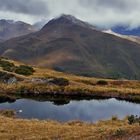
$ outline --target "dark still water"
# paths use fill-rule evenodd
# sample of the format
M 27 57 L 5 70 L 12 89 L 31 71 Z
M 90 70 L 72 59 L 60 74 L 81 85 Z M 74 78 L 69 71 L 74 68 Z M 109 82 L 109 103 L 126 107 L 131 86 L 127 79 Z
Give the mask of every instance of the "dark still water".
M 65 121 L 76 120 L 86 121 L 91 122 L 95 122 L 99 120 L 103 120 L 111 118 L 113 115 L 117 115 L 119 118 L 123 118 L 127 115 L 132 115 L 130 114 L 136 115 L 140 115 L 140 104 L 137 104 L 124 101 L 119 101 L 115 99 L 99 100 L 94 100 L 96 99 L 91 100 L 71 101 L 67 104 L 61 105 L 57 105 L 52 102 L 48 101 L 42 102 L 32 100 L 24 99 L 20 99 L 13 103 L 8 103 L 8 102 L 0 104 L 0 109 L 8 109 L 21 110 L 23 111 L 17 115 L 20 117 L 25 118 L 50 119 L 65 122 Z

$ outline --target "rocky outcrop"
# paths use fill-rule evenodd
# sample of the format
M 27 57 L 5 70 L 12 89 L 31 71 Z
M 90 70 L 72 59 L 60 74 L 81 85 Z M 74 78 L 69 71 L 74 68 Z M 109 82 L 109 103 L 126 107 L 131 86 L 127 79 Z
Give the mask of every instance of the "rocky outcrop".
M 15 75 L 7 73 L 7 72 L 0 71 L 0 82 L 6 83 L 7 84 L 11 84 L 16 83 L 22 79 L 17 78 Z

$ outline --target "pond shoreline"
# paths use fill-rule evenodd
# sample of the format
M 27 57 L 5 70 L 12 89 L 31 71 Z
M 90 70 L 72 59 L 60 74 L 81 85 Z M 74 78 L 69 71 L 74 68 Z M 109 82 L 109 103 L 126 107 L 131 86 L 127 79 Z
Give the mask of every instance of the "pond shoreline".
M 0 109 L 16 110 L 15 111 L 19 113 L 17 113 L 17 117 L 27 119 L 31 119 L 33 118 L 41 120 L 55 120 L 61 122 L 65 122 L 73 120 L 78 120 L 87 122 L 91 123 L 92 122 L 97 122 L 100 120 L 105 120 L 111 118 L 112 116 L 116 116 L 120 119 L 121 119 L 129 115 L 140 115 L 140 104 L 132 103 L 130 102 L 117 100 L 113 98 L 111 99 L 84 99 L 80 98 L 79 100 L 73 97 L 73 100 L 71 97 L 71 99 L 67 97 L 63 98 L 63 96 L 52 97 L 50 96 L 45 99 L 41 98 L 32 98 L 28 99 L 25 97 L 22 99 L 18 99 L 14 102 L 13 103 L 9 102 L 1 103 L 0 105 Z
M 34 92 L 30 93 L 32 92 L 23 92 L 25 93 L 21 92 L 23 93 L 6 93 L 0 94 L 0 102 L 4 102 L 6 101 L 10 102 L 14 102 L 15 100 L 24 98 L 28 99 L 43 100 L 48 99 L 48 97 L 52 99 L 52 98 L 56 99 L 57 97 L 58 99 L 61 98 L 63 100 L 67 99 L 68 100 L 73 100 L 73 99 L 79 100 L 83 99 L 82 100 L 101 99 L 109 99 L 114 98 L 118 100 L 122 100 L 140 104 L 140 95 L 134 94 L 125 95 L 123 94 L 112 92 L 113 93 L 83 93 L 67 92 L 46 92 L 40 93 Z

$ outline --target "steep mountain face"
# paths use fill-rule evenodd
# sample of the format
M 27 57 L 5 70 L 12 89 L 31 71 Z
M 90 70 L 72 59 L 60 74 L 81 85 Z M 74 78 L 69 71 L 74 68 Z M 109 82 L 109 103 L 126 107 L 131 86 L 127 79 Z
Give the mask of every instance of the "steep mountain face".
M 31 33 L 36 31 L 36 30 L 32 25 L 19 21 L 16 22 L 12 20 L 6 20 L 2 19 L 4 20 L 0 20 L 0 41 L 3 40 L 8 40 L 8 39 L 24 35 Z
M 68 72 L 81 75 L 102 77 L 119 78 L 129 78 L 136 79 L 134 78 L 140 79 L 140 62 L 139 64 L 140 56 L 140 46 L 139 44 L 117 36 L 99 31 L 92 26 L 73 17 L 68 15 L 64 15 L 56 19 L 54 19 L 49 22 L 38 32 L 27 35 L 9 40 L 0 44 L 0 55 L 1 55 L 26 63 L 43 67 L 52 68 L 56 70 Z

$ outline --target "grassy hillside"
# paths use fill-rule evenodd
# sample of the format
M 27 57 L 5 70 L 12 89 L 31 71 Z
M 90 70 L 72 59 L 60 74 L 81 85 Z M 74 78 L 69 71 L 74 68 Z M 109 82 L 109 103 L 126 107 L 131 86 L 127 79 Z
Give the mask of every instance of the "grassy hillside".
M 43 95 L 41 96 L 50 95 L 62 95 L 67 96 L 65 95 L 73 96 L 82 97 L 80 96 L 99 97 L 109 98 L 111 97 L 133 101 L 140 101 L 140 83 L 139 81 L 117 80 L 107 79 L 91 78 L 87 77 L 77 76 L 70 74 L 59 72 L 53 70 L 33 67 L 29 66 L 25 66 L 24 64 L 14 61 L 8 60 L 2 57 L 2 61 L 6 61 L 13 65 L 13 70 L 12 72 L 2 69 L 6 69 L 1 66 L 0 69 L 0 80 L 1 96 L 5 95 L 16 96 L 20 97 L 21 96 L 36 96 Z M 20 67 L 20 73 L 15 73 L 18 72 L 14 69 L 19 69 Z M 32 73 L 31 73 L 27 70 L 31 70 Z M 28 72 L 29 76 L 28 74 L 24 72 Z M 10 81 L 14 79 L 14 81 Z M 31 67 L 32 69 L 29 68 Z
M 81 25 L 74 22 L 65 16 L 60 17 L 51 21 L 42 29 L 38 32 L 28 35 L 13 39 L 0 44 L 0 54 L 7 57 L 24 62 L 25 63 L 48 68 L 65 72 L 73 73 L 74 74 L 88 76 L 101 77 L 108 78 L 106 77 L 117 78 L 140 79 L 140 66 L 139 62 L 140 56 L 140 44 L 109 34 L 98 31 L 92 28 L 86 27 Z

